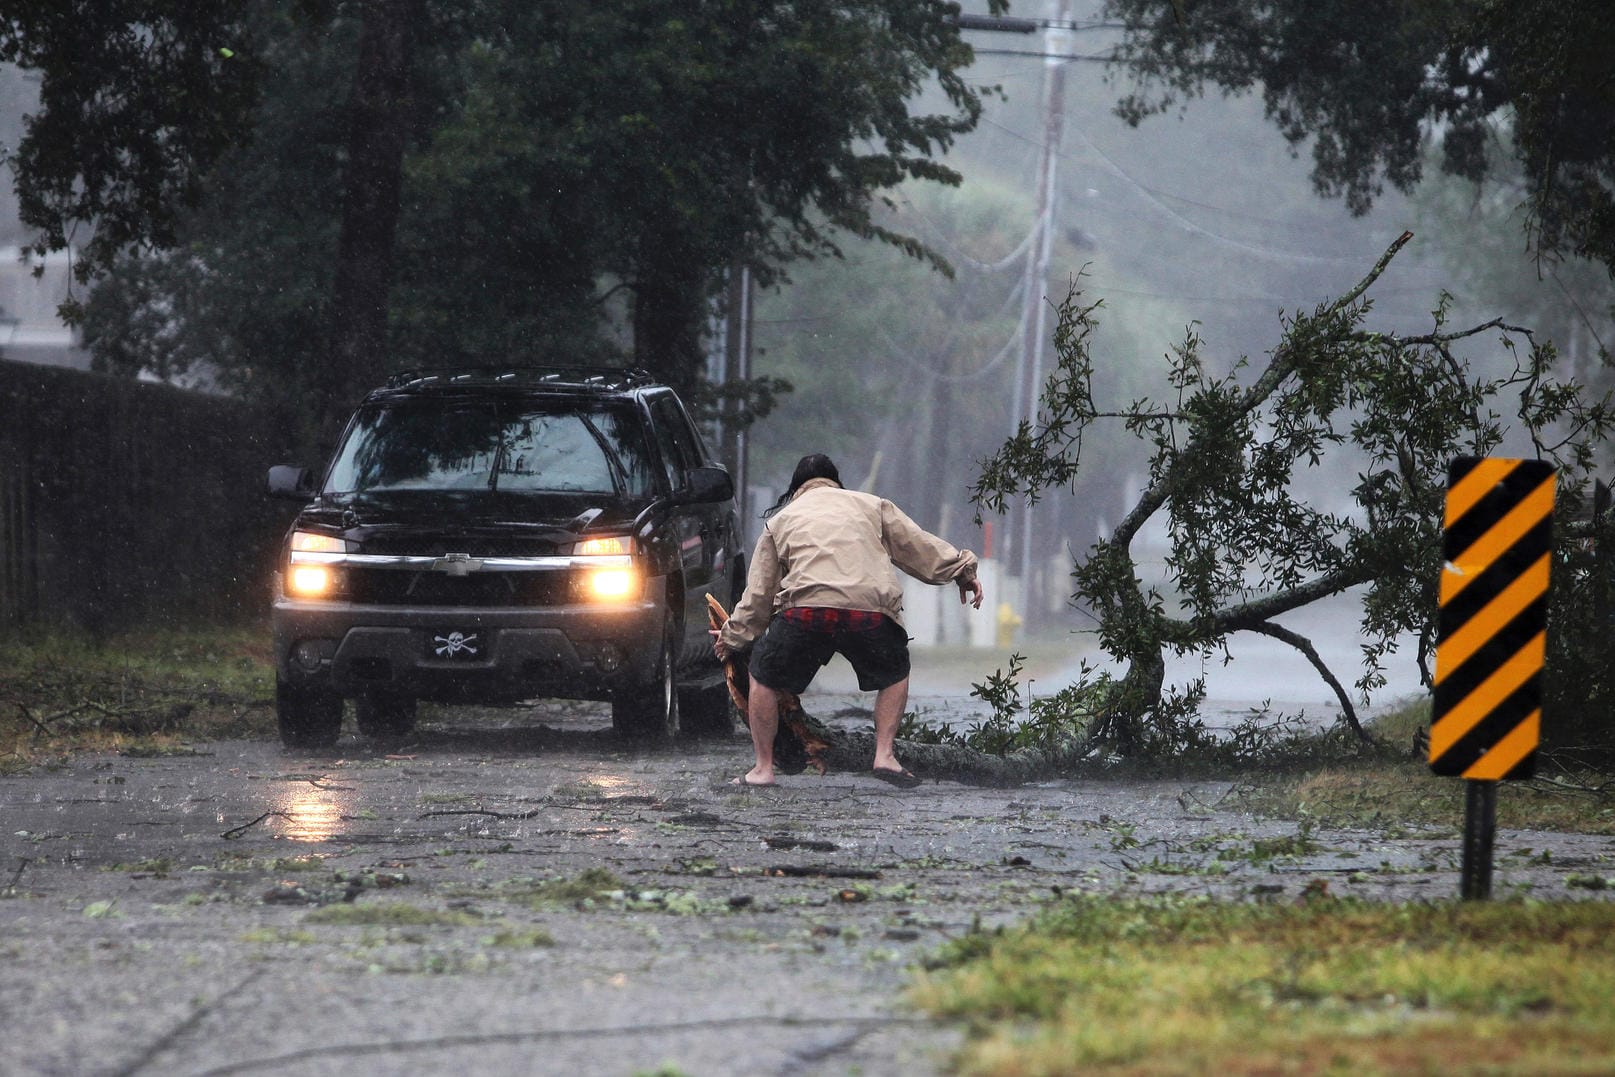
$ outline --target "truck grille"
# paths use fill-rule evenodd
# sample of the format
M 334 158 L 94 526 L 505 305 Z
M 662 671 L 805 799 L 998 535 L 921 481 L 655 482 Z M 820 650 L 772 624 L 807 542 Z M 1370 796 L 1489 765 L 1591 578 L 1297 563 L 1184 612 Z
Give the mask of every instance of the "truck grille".
M 571 573 L 562 571 L 500 573 L 496 572 L 476 572 L 461 576 L 450 576 L 443 573 L 349 568 L 348 599 L 354 603 L 382 605 L 520 607 L 560 605 L 570 601 L 572 590 Z

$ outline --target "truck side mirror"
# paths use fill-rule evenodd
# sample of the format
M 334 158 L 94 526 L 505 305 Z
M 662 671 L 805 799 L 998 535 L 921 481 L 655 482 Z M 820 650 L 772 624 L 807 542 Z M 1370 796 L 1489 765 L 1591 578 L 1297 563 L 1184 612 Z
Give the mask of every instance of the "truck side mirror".
M 693 503 L 715 503 L 732 499 L 734 495 L 734 486 L 731 477 L 724 468 L 715 466 L 703 466 L 691 469 L 688 473 L 686 489 L 682 492 L 681 500 Z
M 313 473 L 309 468 L 292 465 L 276 465 L 269 469 L 267 477 L 267 492 L 269 496 L 306 502 L 313 499 L 315 495 Z

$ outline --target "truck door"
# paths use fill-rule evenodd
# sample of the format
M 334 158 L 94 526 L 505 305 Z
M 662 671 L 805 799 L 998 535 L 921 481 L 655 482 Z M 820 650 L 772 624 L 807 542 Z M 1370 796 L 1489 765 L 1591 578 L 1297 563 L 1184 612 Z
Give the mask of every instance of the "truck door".
M 685 659 L 689 660 L 707 646 L 705 597 L 713 588 L 715 563 L 721 544 L 720 524 L 724 506 L 708 504 L 685 504 L 674 510 L 673 523 L 679 549 L 685 584 Z M 650 407 L 657 443 L 663 457 L 671 488 L 677 490 L 687 485 L 688 471 L 706 463 L 706 455 L 681 403 L 670 393 L 653 398 Z M 719 595 L 727 604 L 728 595 Z

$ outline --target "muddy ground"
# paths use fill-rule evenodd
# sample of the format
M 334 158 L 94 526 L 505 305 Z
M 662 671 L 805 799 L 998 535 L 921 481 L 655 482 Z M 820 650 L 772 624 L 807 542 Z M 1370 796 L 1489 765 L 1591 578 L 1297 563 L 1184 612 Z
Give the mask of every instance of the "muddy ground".
M 630 751 L 613 739 L 598 705 L 552 704 L 521 711 L 459 711 L 432 717 L 409 742 L 385 750 L 348 736 L 329 754 L 289 754 L 265 740 L 210 743 L 171 757 L 85 756 L 60 769 L 0 779 L 0 1015 L 0 1073 L 15 1074 L 571 1074 L 919 1074 L 941 1072 L 961 1033 L 904 1009 L 900 991 L 917 966 L 952 938 L 1021 919 L 1069 890 L 1128 895 L 1183 891 L 1262 901 L 1295 901 L 1306 888 L 1389 899 L 1449 898 L 1458 892 L 1456 831 L 1302 831 L 1294 821 L 1256 819 L 1228 808 L 1228 782 L 1083 780 L 993 790 L 940 781 L 902 792 L 858 772 L 787 777 L 773 790 L 731 787 L 750 757 L 742 739 Z M 1495 893 L 1587 897 L 1587 878 L 1611 871 L 1609 838 L 1503 831 L 1496 852 Z M 814 696 L 811 710 L 850 729 L 867 729 L 866 697 Z M 917 698 L 921 712 L 948 713 L 949 698 Z

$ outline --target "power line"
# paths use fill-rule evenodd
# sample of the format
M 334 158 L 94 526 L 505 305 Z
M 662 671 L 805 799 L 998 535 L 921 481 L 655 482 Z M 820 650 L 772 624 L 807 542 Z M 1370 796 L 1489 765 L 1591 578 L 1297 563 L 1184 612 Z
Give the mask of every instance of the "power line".
M 1364 259 L 1375 258 L 1379 252 L 1345 256 L 1316 255 L 1285 251 L 1228 237 L 1199 225 L 1164 203 L 1137 180 L 1118 165 L 1079 129 L 1074 129 L 1074 133 L 1100 160 L 1108 171 L 1134 188 L 1138 195 L 1192 233 L 1247 252 L 1274 259 L 1316 264 L 1349 265 L 1360 265 Z
M 1031 228 L 1011 252 L 997 261 L 988 262 L 974 257 L 965 252 L 943 232 L 940 226 L 909 199 L 903 204 L 927 225 L 940 243 L 948 250 L 949 254 L 974 271 L 984 274 L 992 274 L 1011 268 L 1012 264 L 1022 260 L 1039 232 L 1043 219 L 1036 219 Z
M 1084 32 L 1100 30 L 1124 30 L 1128 27 L 1123 23 L 1099 22 L 1088 22 L 1072 19 L 1030 18 L 964 14 L 958 14 L 953 20 L 961 30 L 976 30 L 1030 34 L 1042 30 L 1061 30 L 1071 32 Z
M 1319 297 L 1315 295 L 1305 298 L 1277 296 L 1269 294 L 1257 296 L 1222 295 L 1185 295 L 1147 291 L 1110 286 L 1100 288 L 1097 283 L 1083 292 L 1102 296 L 1109 295 L 1123 295 L 1139 298 L 1150 298 L 1182 303 L 1224 303 L 1294 305 L 1298 308 L 1317 304 Z M 1429 295 L 1429 289 L 1425 287 L 1376 290 L 1374 294 L 1379 297 L 1414 295 Z
M 1377 257 L 1378 252 L 1344 256 L 1314 255 L 1282 250 L 1226 236 L 1198 224 L 1164 203 L 1150 189 L 1120 167 L 1079 130 L 1074 128 L 1073 133 L 1083 141 L 1105 170 L 1134 189 L 1139 197 L 1187 231 L 1212 241 L 1264 257 L 1280 260 L 1319 264 L 1356 265 L 1366 258 Z M 985 122 L 1012 137 L 1034 146 L 1042 146 L 1042 142 L 988 118 Z M 1075 161 L 1074 155 L 1063 152 L 1059 155 Z
M 910 354 L 911 349 L 899 344 L 884 326 L 878 326 L 877 331 L 890 351 L 906 364 L 931 381 L 949 383 L 964 383 L 978 381 L 997 370 L 1017 348 L 1024 331 L 1024 313 L 1010 336 L 996 354 L 982 366 L 967 374 L 957 375 L 940 373 L 919 362 Z M 1022 296 L 1024 281 L 1016 284 L 1000 306 L 994 317 L 1000 316 Z M 962 329 L 957 323 L 950 331 L 942 346 L 930 350 L 938 353 L 950 352 Z
M 1046 51 L 1001 49 L 974 48 L 973 52 L 977 55 L 1010 56 L 1022 56 L 1066 61 L 1111 64 L 1137 63 L 1111 54 L 1081 54 L 1051 53 Z

